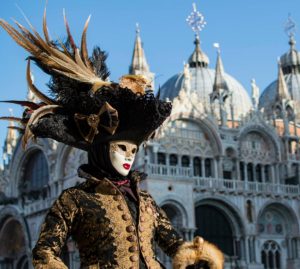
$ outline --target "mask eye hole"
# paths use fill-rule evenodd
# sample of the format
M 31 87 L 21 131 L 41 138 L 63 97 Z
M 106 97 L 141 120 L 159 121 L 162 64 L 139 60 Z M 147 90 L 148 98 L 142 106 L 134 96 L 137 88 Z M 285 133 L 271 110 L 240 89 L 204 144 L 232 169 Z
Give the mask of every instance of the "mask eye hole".
M 133 150 L 132 148 L 132 153 L 135 154 L 136 152 L 136 148 L 134 148 Z
M 121 144 L 118 145 L 119 149 L 120 149 L 125 152 L 127 149 L 125 145 Z

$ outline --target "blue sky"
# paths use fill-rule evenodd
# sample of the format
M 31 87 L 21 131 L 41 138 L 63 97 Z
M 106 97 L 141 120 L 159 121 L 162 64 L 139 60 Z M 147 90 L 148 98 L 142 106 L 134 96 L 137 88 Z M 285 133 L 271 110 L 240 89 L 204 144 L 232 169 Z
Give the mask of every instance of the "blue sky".
M 116 81 L 123 74 L 127 73 L 132 54 L 135 32 L 135 24 L 139 22 L 146 55 L 152 72 L 157 73 L 156 85 L 163 84 L 169 77 L 183 70 L 183 62 L 187 60 L 194 47 L 194 34 L 185 21 L 192 10 L 192 2 L 196 3 L 198 9 L 205 17 L 207 24 L 200 37 L 202 50 L 210 57 L 210 67 L 214 69 L 216 58 L 216 53 L 212 43 L 220 43 L 223 62 L 225 71 L 237 79 L 249 92 L 251 79 L 255 78 L 261 91 L 277 77 L 277 58 L 288 50 L 288 38 L 284 31 L 284 25 L 290 12 L 299 29 L 300 21 L 300 0 L 203 0 L 199 1 L 181 0 L 112 0 L 108 1 L 98 0 L 49 0 L 47 7 L 47 13 L 48 27 L 52 38 L 63 38 L 65 34 L 62 13 L 64 7 L 75 40 L 79 41 L 83 26 L 88 15 L 92 15 L 88 32 L 88 43 L 90 51 L 96 44 L 109 53 L 108 64 L 111 71 L 111 79 Z M 26 64 L 25 59 L 28 54 L 11 40 L 4 30 L 0 28 L 0 79 L 1 85 L 0 100 L 15 99 L 25 99 L 27 90 L 25 76 Z M 1 2 L 0 11 L 0 17 L 10 22 L 12 17 L 25 25 L 27 24 L 17 6 L 21 8 L 38 31 L 41 31 L 43 10 L 47 1 L 21 0 L 7 0 Z M 46 82 L 47 78 L 37 68 L 33 68 L 35 83 L 42 91 L 47 92 Z M 0 104 L 0 115 L 8 115 L 8 107 L 13 107 L 16 115 L 20 115 L 21 111 L 18 107 Z M 4 144 L 7 122 L 0 122 L 0 143 Z M 299 30 L 296 34 L 296 41 L 300 39 Z

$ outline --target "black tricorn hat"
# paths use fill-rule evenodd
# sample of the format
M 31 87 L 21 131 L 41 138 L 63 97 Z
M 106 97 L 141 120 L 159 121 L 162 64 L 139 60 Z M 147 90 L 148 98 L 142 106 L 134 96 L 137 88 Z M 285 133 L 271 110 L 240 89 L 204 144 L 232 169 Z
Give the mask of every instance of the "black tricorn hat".
M 35 137 L 51 138 L 61 142 L 88 151 L 93 141 L 102 142 L 117 140 L 129 140 L 139 145 L 150 137 L 153 133 L 171 113 L 171 103 L 162 101 L 155 97 L 152 90 L 147 90 L 150 84 L 146 78 L 140 75 L 126 75 L 121 78 L 119 84 L 108 81 L 109 72 L 107 69 L 105 61 L 107 57 L 106 53 L 97 47 L 93 51 L 92 56 L 88 56 L 86 41 L 86 34 L 89 18 L 84 26 L 80 49 L 75 44 L 65 17 L 68 40 L 66 43 L 50 41 L 46 23 L 46 13 L 44 13 L 43 24 L 44 38 L 42 38 L 30 24 L 31 32 L 17 22 L 18 31 L 5 21 L 0 19 L 0 24 L 16 42 L 31 54 L 28 58 L 27 73 L 28 86 L 34 94 L 42 102 L 38 103 L 27 101 L 9 101 L 26 107 L 21 119 L 13 118 L 21 122 L 24 131 L 23 146 L 25 146 L 30 138 Z M 30 60 L 34 61 L 44 72 L 51 76 L 49 86 L 52 97 L 47 96 L 39 91 L 32 83 L 30 71 Z M 2 117 L 7 120 L 10 117 Z

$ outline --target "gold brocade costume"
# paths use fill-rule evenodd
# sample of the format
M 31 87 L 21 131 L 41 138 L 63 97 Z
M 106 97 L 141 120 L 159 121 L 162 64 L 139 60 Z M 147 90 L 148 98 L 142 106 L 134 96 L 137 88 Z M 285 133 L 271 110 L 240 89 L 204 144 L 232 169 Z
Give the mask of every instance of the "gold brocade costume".
M 122 192 L 107 179 L 99 180 L 80 170 L 80 174 L 89 180 L 80 185 L 64 191 L 51 208 L 41 229 L 40 237 L 33 251 L 33 261 L 35 268 L 54 268 L 58 269 L 67 268 L 59 258 L 61 250 L 66 241 L 67 237 L 72 236 L 76 242 L 80 253 L 81 267 L 85 269 L 108 268 L 123 268 L 130 269 L 139 268 L 139 259 L 143 260 L 147 268 L 157 269 L 162 267 L 155 258 L 153 246 L 154 239 L 168 255 L 174 256 L 178 248 L 182 245 L 183 241 L 178 235 L 163 212 L 155 203 L 153 199 L 147 192 L 139 190 L 138 183 L 140 178 L 139 173 L 133 172 L 131 176 L 132 183 L 135 187 L 138 198 L 138 223 L 132 216 Z

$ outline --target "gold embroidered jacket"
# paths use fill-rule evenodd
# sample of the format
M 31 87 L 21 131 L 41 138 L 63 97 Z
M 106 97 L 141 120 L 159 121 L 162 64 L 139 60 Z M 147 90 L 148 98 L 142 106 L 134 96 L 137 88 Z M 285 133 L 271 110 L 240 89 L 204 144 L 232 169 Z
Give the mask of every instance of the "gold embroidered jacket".
M 165 214 L 156 204 L 153 199 L 147 192 L 138 189 L 139 173 L 133 172 L 131 178 L 135 187 L 138 198 L 138 204 L 137 221 L 133 218 L 125 199 L 119 189 L 106 179 L 99 180 L 82 171 L 81 176 L 88 178 L 86 182 L 78 186 L 65 190 L 52 206 L 42 226 L 40 237 L 33 251 L 33 263 L 35 268 L 42 269 L 58 269 L 67 268 L 59 258 L 61 250 L 70 235 L 76 242 L 80 253 L 81 267 L 85 269 L 114 268 L 130 269 L 139 268 L 139 260 L 142 259 L 147 268 L 155 269 L 162 268 L 155 258 L 152 242 L 157 241 L 158 245 L 170 256 L 174 256 L 177 250 L 183 242 L 174 229 Z

